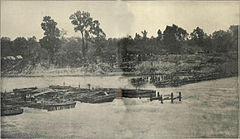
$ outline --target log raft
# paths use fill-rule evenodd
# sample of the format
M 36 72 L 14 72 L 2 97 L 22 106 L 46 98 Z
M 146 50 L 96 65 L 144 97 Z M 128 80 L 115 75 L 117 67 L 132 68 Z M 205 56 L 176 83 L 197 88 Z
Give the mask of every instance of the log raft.
M 64 109 L 75 108 L 76 100 L 84 103 L 97 103 L 112 102 L 116 98 L 120 98 L 124 97 L 129 98 L 150 98 L 150 101 L 159 100 L 163 104 L 163 100 L 171 100 L 171 104 L 176 99 L 182 100 L 182 96 L 180 91 L 178 96 L 174 97 L 173 93 L 167 96 L 160 95 L 158 92 L 156 97 L 152 97 L 156 95 L 156 90 L 152 90 L 130 89 L 106 88 L 80 88 L 80 84 L 79 87 L 63 86 L 50 86 L 46 88 L 39 88 L 35 87 L 18 89 L 14 89 L 13 92 L 5 93 L 1 93 L 1 99 L 2 104 L 6 105 L 22 107 L 30 107 L 34 108 L 45 109 L 49 111 L 58 110 Z

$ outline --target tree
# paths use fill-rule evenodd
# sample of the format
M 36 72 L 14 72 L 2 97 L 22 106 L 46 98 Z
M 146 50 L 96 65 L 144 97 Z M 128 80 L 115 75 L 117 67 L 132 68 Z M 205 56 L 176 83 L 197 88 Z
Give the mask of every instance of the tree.
M 63 41 L 62 42 L 62 46 L 59 50 L 56 55 L 57 55 L 57 62 L 56 64 L 60 67 L 69 66 L 73 66 L 75 67 L 80 65 L 81 63 L 80 59 L 82 56 L 79 46 L 81 42 L 81 39 L 79 38 L 72 37 L 68 38 Z
M 53 64 L 54 62 L 54 58 L 56 53 L 60 47 L 60 38 L 59 40 L 60 34 L 60 30 L 55 26 L 57 26 L 57 22 L 55 22 L 50 16 L 46 16 L 44 17 L 43 18 L 43 22 L 41 24 L 42 29 L 44 30 L 44 37 L 41 39 L 40 40 L 41 47 L 47 49 L 49 53 L 49 63 Z
M 1 37 L 1 57 L 8 56 L 9 56 L 13 55 L 12 46 L 12 42 L 10 38 L 6 37 Z
M 193 30 L 194 31 L 190 34 L 190 38 L 189 42 L 190 46 L 195 46 L 200 47 L 203 51 L 208 52 L 213 50 L 214 49 L 212 45 L 212 40 L 210 36 L 209 36 L 205 33 L 204 33 L 203 29 L 202 29 L 198 27 L 197 28 Z
M 22 37 L 17 37 L 13 42 L 13 51 L 15 56 L 18 55 L 20 55 L 24 57 L 25 59 L 27 56 L 27 51 L 28 45 L 27 47 L 27 42 L 26 38 Z
M 70 14 L 69 20 L 70 18 L 71 22 L 74 26 L 74 31 L 76 32 L 80 31 L 82 38 L 82 52 L 84 60 L 85 60 L 86 55 L 87 51 L 87 43 L 85 43 L 85 41 L 87 42 L 87 38 L 88 40 L 90 36 L 93 35 L 98 39 L 103 38 L 105 38 L 105 34 L 101 28 L 100 29 L 100 25 L 99 21 L 91 19 L 93 18 L 91 16 L 90 18 L 90 13 L 83 11 L 78 11 L 71 15 Z
M 61 40 L 65 40 L 65 36 L 67 35 L 67 31 L 65 29 L 61 29 L 59 35 L 60 33 L 60 36 Z
M 141 32 L 143 36 L 144 41 L 145 40 L 147 39 L 147 33 L 149 33 L 145 30 L 144 30 Z
M 44 48 L 41 48 L 39 42 L 38 43 L 35 36 L 32 37 L 28 38 L 27 43 L 28 48 L 27 53 L 28 53 L 27 56 L 29 61 L 29 63 L 30 61 L 33 66 L 38 62 L 40 62 L 40 57 L 41 53 L 40 55 L 41 50 L 39 50 Z
M 234 51 L 237 51 L 238 45 L 238 27 L 240 26 L 236 25 L 233 25 L 229 27 L 229 30 L 232 35 L 232 39 L 231 44 L 232 47 L 230 48 Z
M 105 44 L 106 40 L 105 39 L 106 36 L 102 29 L 101 30 L 99 21 L 95 20 L 94 20 L 90 29 L 90 33 L 94 35 L 93 41 L 94 43 L 93 47 L 94 45 L 95 49 L 95 53 L 98 53 L 98 55 L 103 55 L 103 49 L 106 45 Z M 88 47 L 86 47 L 87 49 L 88 51 Z M 89 37 L 89 34 L 88 35 Z
M 228 31 L 218 30 L 220 31 L 217 31 L 213 32 L 212 37 L 212 43 L 215 48 L 213 48 L 217 51 L 215 52 L 226 52 L 228 49 L 229 48 L 231 47 L 231 43 L 232 37 L 230 32 Z
M 163 37 L 162 31 L 159 29 L 157 32 L 157 40 L 162 40 L 162 35 Z
M 169 52 L 172 53 L 179 53 L 181 48 L 182 43 L 187 39 L 187 37 L 188 33 L 183 29 L 173 24 L 172 26 L 167 26 L 165 30 L 164 31 L 163 36 L 164 34 L 163 39 L 163 41 L 165 45 L 166 45 Z
M 137 41 L 141 39 L 141 36 L 137 33 L 135 33 L 134 41 L 135 40 Z
M 133 47 L 134 43 L 133 39 L 129 37 L 125 37 L 118 41 L 118 53 L 119 57 L 118 61 L 121 69 L 125 72 L 129 72 L 133 70 L 133 69 L 135 65 L 130 61 L 134 61 L 133 60 L 131 56 L 133 53 L 131 47 L 132 45 Z
M 204 29 L 202 29 L 198 27 L 197 28 L 193 30 L 193 31 L 190 35 L 191 39 L 193 42 L 194 43 L 199 46 L 202 47 L 203 47 L 204 43 L 204 40 L 206 35 L 203 30 Z

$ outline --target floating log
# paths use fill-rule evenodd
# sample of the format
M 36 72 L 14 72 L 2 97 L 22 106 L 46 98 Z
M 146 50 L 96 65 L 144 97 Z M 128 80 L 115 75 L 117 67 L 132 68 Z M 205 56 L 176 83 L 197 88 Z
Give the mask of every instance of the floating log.
M 76 102 L 65 102 L 67 103 L 62 103 L 50 104 L 42 106 L 44 107 L 45 110 L 46 108 L 48 111 L 52 111 L 66 109 L 75 108 Z
M 54 89 L 70 89 L 72 87 L 70 86 L 66 86 L 54 85 L 50 85 L 49 88 Z
M 66 109 L 75 108 L 76 102 L 63 102 L 61 103 L 54 103 L 50 104 L 42 103 L 33 103 L 30 105 L 28 106 L 32 108 L 45 109 L 49 111 L 52 111 Z
M 6 106 L 1 106 L 1 116 L 6 116 L 15 115 L 22 114 L 23 113 L 23 109 L 19 108 L 21 107 Z

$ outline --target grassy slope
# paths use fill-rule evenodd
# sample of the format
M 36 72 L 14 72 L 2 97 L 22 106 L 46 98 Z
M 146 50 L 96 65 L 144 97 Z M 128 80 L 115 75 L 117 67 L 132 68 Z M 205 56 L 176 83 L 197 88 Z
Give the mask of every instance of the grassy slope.
M 206 55 L 161 55 L 163 56 L 158 56 L 156 59 L 158 60 L 150 61 L 145 61 L 140 64 L 136 66 L 136 73 L 141 74 L 147 74 L 151 73 L 160 74 L 169 74 L 179 72 L 185 72 L 189 74 L 200 73 L 206 74 L 219 72 L 220 73 L 236 73 L 237 71 L 237 59 L 233 59 L 226 56 L 220 55 L 222 56 Z

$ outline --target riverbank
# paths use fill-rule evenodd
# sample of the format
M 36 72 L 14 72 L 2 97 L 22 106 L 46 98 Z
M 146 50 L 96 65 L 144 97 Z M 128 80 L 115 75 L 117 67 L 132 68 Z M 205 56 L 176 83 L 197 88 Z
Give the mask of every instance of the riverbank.
M 112 69 L 110 70 L 108 66 L 108 70 L 102 70 L 102 68 L 107 68 L 105 67 L 101 67 L 98 65 L 92 65 L 88 67 L 84 67 L 72 68 L 68 67 L 64 68 L 55 68 L 53 67 L 49 68 L 45 68 L 40 65 L 37 65 L 33 67 L 31 65 L 30 67 L 26 69 L 22 69 L 21 71 L 14 71 L 2 72 L 1 76 L 4 77 L 62 77 L 66 76 L 64 77 L 70 76 L 68 77 L 75 76 L 114 76 L 121 75 L 124 73 L 119 69 Z M 102 64 L 105 65 L 106 67 L 106 64 Z M 30 69 L 32 70 L 29 70 Z
M 59 67 L 52 65 L 47 66 L 39 63 L 34 65 L 26 64 L 18 67 L 17 65 L 9 65 L 9 67 L 16 67 L 14 68 L 8 68 L 1 71 L 1 77 L 34 77 L 47 76 L 51 77 L 56 76 L 100 76 L 104 75 L 109 76 L 119 75 L 128 76 L 154 75 L 165 75 L 170 74 L 185 75 L 200 74 L 221 73 L 223 74 L 236 73 L 238 72 L 237 53 L 229 54 L 229 55 L 221 53 L 217 54 L 211 53 L 213 54 L 181 54 L 157 55 L 153 55 L 147 59 L 143 61 L 135 60 L 122 63 L 95 63 L 89 63 L 83 66 L 77 67 Z M 121 64 L 118 68 L 117 64 Z
M 1 76 L 4 78 L 19 77 L 78 77 L 87 76 L 85 77 L 92 76 L 119 76 L 123 75 L 123 72 L 117 72 L 101 73 L 64 73 L 60 74 L 46 73 L 43 72 L 43 73 L 26 74 L 5 74 Z

